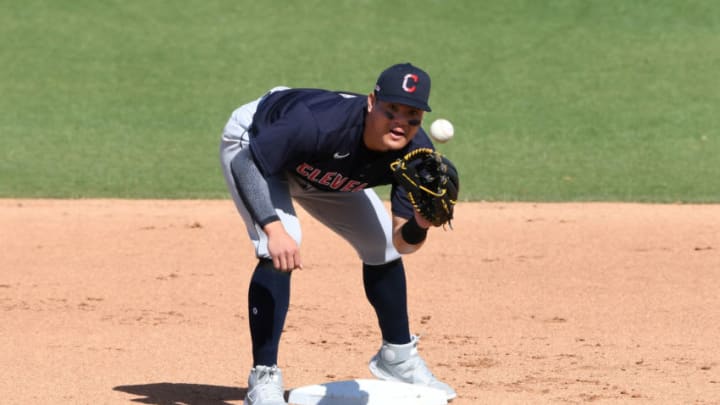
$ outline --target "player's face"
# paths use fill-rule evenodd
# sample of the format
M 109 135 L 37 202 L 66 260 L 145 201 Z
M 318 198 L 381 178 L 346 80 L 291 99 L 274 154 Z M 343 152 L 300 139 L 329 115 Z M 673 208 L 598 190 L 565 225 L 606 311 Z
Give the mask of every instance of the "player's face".
M 379 101 L 375 99 L 374 94 L 368 95 L 368 112 L 365 124 L 364 140 L 367 147 L 372 150 L 378 151 L 399 150 L 406 146 L 415 136 L 421 125 L 424 111 L 419 109 L 402 104 Z

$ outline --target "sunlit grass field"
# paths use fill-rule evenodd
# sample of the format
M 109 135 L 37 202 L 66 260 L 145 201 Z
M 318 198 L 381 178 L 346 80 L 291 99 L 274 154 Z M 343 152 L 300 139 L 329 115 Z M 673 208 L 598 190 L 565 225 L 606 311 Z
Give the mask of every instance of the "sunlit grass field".
M 119 198 L 228 198 L 217 157 L 219 132 L 233 109 L 276 85 L 370 92 L 378 73 L 391 64 L 409 61 L 423 68 L 433 76 L 432 113 L 426 116 L 426 129 L 434 118 L 447 118 L 455 124 L 456 136 L 450 143 L 436 145 L 460 167 L 462 200 L 538 201 L 720 202 L 720 3 L 711 1 L 535 0 L 442 1 L 306 0 L 302 2 L 193 0 L 179 1 L 0 0 L 0 197 Z

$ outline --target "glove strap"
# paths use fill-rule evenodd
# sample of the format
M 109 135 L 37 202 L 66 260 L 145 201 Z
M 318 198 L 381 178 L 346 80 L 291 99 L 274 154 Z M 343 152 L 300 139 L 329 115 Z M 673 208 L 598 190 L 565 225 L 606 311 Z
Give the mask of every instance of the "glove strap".
M 402 226 L 401 231 L 402 238 L 409 244 L 414 245 L 418 244 L 424 241 L 427 237 L 428 229 L 423 228 L 419 225 L 414 217 L 412 217 Z

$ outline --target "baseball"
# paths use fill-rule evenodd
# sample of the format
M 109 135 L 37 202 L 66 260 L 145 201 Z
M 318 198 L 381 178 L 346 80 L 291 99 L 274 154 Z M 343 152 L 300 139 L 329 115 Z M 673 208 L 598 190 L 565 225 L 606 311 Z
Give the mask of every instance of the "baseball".
M 432 122 L 430 129 L 430 134 L 433 139 L 438 142 L 443 143 L 449 141 L 453 137 L 454 133 L 454 127 L 448 120 L 444 119 L 437 119 Z

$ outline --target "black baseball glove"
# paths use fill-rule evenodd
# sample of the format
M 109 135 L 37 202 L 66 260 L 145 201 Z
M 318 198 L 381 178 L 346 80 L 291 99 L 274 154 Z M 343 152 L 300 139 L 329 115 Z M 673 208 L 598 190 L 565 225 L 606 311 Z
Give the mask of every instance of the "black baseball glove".
M 452 228 L 453 211 L 457 200 L 459 188 L 459 179 L 457 169 L 449 159 L 439 153 L 428 148 L 421 148 L 412 151 L 390 164 L 391 170 L 397 183 L 404 188 L 412 205 L 423 217 L 436 226 L 447 224 Z

